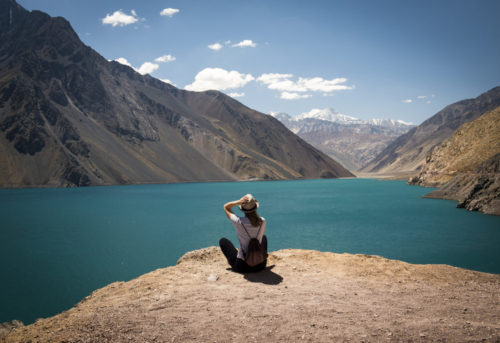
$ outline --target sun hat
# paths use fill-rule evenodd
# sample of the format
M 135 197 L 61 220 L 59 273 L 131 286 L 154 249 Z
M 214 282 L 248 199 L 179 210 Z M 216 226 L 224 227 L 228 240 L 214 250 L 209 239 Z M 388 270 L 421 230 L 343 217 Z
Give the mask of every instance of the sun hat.
M 245 213 L 251 213 L 256 211 L 259 206 L 259 202 L 254 198 L 252 194 L 247 194 L 246 196 L 249 200 L 245 203 L 241 205 L 239 205 L 240 210 L 244 212 Z

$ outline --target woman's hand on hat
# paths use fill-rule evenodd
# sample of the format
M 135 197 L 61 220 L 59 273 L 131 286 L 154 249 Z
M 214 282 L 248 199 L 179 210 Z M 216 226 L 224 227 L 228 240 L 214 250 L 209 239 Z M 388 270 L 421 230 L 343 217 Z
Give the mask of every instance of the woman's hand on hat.
M 241 204 L 244 204 L 248 202 L 249 200 L 247 196 L 246 195 L 244 196 L 239 200 Z

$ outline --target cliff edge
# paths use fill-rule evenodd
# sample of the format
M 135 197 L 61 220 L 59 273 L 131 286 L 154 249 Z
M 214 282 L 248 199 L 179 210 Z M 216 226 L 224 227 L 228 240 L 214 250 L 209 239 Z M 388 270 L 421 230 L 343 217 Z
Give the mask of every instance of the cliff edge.
M 254 274 L 237 274 L 230 270 L 218 248 L 212 247 L 186 253 L 175 266 L 154 271 L 127 282 L 116 282 L 94 292 L 71 309 L 53 317 L 38 320 L 32 325 L 13 328 L 0 342 L 231 342 L 255 341 L 286 342 L 305 340 L 319 342 L 344 341 L 440 341 L 455 342 L 487 340 L 491 342 L 500 340 L 500 275 L 476 272 L 444 265 L 415 265 L 376 256 L 343 254 L 303 250 L 280 250 L 270 254 L 269 265 L 265 271 Z

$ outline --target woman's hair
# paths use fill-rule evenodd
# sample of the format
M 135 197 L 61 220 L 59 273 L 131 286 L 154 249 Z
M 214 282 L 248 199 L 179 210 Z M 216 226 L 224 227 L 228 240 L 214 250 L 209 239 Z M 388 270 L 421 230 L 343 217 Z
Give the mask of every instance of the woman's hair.
M 245 213 L 245 215 L 249 220 L 252 226 L 256 227 L 260 226 L 263 222 L 262 218 L 259 217 L 256 211 L 249 213 Z

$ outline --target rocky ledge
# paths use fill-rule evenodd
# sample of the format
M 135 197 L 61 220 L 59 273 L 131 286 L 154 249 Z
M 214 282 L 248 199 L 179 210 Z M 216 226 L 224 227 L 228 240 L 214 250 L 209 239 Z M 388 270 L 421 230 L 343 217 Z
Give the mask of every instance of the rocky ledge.
M 448 342 L 483 341 L 500 341 L 500 275 L 476 272 L 444 265 L 415 265 L 376 256 L 343 254 L 301 250 L 282 250 L 270 253 L 268 269 L 259 273 L 242 275 L 229 270 L 219 248 L 211 247 L 187 253 L 179 260 L 176 266 L 156 270 L 127 282 L 116 282 L 92 293 L 73 308 L 51 318 L 37 320 L 33 325 L 13 328 L 0 342 L 246 342 L 250 341 L 291 342 L 302 340 L 318 342 L 345 341 L 444 341 Z
M 472 172 L 466 173 L 462 173 L 458 175 L 438 189 L 426 195 L 427 198 L 435 198 L 455 200 L 458 202 L 457 207 L 466 209 L 472 211 L 479 211 L 488 214 L 500 215 L 500 154 L 497 154 L 480 165 Z

